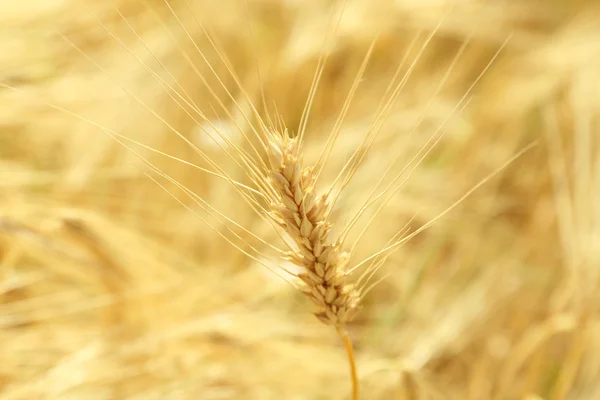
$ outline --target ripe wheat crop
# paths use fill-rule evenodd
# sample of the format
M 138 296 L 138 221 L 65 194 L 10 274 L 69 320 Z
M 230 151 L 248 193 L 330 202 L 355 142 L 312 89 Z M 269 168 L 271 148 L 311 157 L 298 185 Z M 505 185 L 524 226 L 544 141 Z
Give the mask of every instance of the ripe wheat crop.
M 0 5 L 0 163 L 0 399 L 56 398 L 189 399 L 447 398 L 452 399 L 594 399 L 600 397 L 597 308 L 600 170 L 598 156 L 598 10 L 592 2 L 546 4 L 534 1 L 478 2 L 222 0 L 28 1 Z

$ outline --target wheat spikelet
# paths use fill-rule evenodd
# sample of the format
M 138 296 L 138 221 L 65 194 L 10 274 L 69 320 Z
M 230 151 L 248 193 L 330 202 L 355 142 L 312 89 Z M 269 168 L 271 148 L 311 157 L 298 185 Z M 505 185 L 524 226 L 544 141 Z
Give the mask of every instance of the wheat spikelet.
M 358 308 L 361 292 L 353 285 L 347 282 L 346 268 L 349 261 L 349 253 L 343 251 L 340 241 L 331 242 L 328 238 L 331 224 L 328 219 L 331 204 L 326 193 L 316 193 L 314 167 L 303 167 L 300 137 L 290 138 L 286 129 L 273 134 L 269 141 L 268 156 L 271 167 L 269 180 L 277 195 L 271 202 L 271 216 L 289 235 L 297 246 L 297 250 L 286 253 L 288 260 L 301 267 L 303 271 L 297 275 L 303 285 L 299 289 L 312 300 L 317 307 L 314 315 L 325 324 L 335 326 L 345 346 L 350 367 L 353 399 L 358 400 L 358 380 L 352 344 L 345 330 L 345 324 L 354 317 Z
M 313 167 L 302 167 L 301 144 L 297 138 L 289 138 L 286 130 L 281 134 L 275 134 L 270 142 L 269 157 L 272 169 L 270 179 L 279 197 L 271 203 L 272 216 L 291 237 L 298 246 L 298 250 L 289 252 L 287 258 L 304 269 L 298 276 L 303 284 L 301 289 L 317 306 L 316 316 L 324 323 L 340 327 L 353 318 L 357 310 L 360 292 L 351 284 L 347 282 L 345 270 L 349 260 L 349 254 L 343 251 L 339 242 L 331 242 L 328 238 L 331 225 L 328 220 L 329 206 L 327 194 L 316 193 Z

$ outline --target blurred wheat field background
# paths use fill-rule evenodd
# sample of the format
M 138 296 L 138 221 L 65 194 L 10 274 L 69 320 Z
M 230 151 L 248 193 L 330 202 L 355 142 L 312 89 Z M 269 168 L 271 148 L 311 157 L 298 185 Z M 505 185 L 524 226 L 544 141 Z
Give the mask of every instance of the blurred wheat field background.
M 331 182 L 361 144 L 396 73 L 407 78 L 357 173 L 338 200 L 332 218 L 346 225 L 390 164 L 394 169 L 382 182 L 387 186 L 441 126 L 445 132 L 424 160 L 402 176 L 408 178 L 376 217 L 352 255 L 357 262 L 384 248 L 395 234 L 408 225 L 413 232 L 435 218 L 532 141 L 539 144 L 513 162 L 431 226 L 395 250 L 374 279 L 382 279 L 367 295 L 349 331 L 355 345 L 362 399 L 600 399 L 600 322 L 598 315 L 600 270 L 600 9 L 595 1 L 410 1 L 382 1 L 163 0 L 3 0 L 0 11 L 0 399 L 349 399 L 347 361 L 337 336 L 308 312 L 303 295 L 256 261 L 237 250 L 221 236 L 237 231 L 243 251 L 270 249 L 230 221 L 220 223 L 196 202 L 191 192 L 268 243 L 279 240 L 274 230 L 253 212 L 230 183 L 196 168 L 211 168 L 176 131 L 206 154 L 235 180 L 250 185 L 244 170 L 207 138 L 217 130 L 250 153 L 253 149 L 241 134 L 252 130 L 252 104 L 264 118 L 278 114 L 291 131 L 297 131 L 320 57 L 328 54 L 306 130 L 305 164 L 317 161 L 373 42 L 368 63 L 323 173 L 322 182 Z M 190 118 L 190 105 L 179 106 L 165 83 L 188 96 L 206 118 Z M 348 238 L 352 242 L 376 210 L 374 206 Z M 140 156 L 190 191 L 154 173 Z M 334 35 L 336 12 L 344 8 Z

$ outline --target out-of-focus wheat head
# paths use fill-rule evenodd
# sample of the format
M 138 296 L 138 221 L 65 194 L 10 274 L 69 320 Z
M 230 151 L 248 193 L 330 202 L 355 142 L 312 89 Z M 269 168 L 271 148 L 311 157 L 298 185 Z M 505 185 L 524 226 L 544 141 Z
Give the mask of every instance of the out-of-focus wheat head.
M 283 399 L 344 398 L 348 393 L 346 360 L 335 337 L 307 311 L 305 299 L 292 275 L 300 276 L 300 289 L 317 302 L 317 316 L 329 323 L 343 321 L 355 344 L 363 399 L 600 399 L 600 326 L 598 318 L 600 267 L 600 11 L 594 1 L 400 1 L 144 0 L 25 0 L 0 2 L 0 398 L 5 399 Z M 461 197 L 536 138 L 540 143 L 466 198 Z M 462 200 L 432 226 L 427 225 L 457 201 Z M 312 93 L 315 71 L 320 71 L 318 89 Z

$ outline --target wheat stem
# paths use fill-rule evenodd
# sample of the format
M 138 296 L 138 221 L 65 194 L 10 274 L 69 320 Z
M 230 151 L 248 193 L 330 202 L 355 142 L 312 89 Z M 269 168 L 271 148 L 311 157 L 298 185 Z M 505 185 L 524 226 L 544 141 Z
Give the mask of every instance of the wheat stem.
M 339 336 L 344 344 L 348 358 L 348 361 L 350 369 L 352 385 L 352 400 L 359 400 L 359 384 L 354 353 L 353 346 L 348 334 L 343 328 L 336 328 L 337 332 Z

